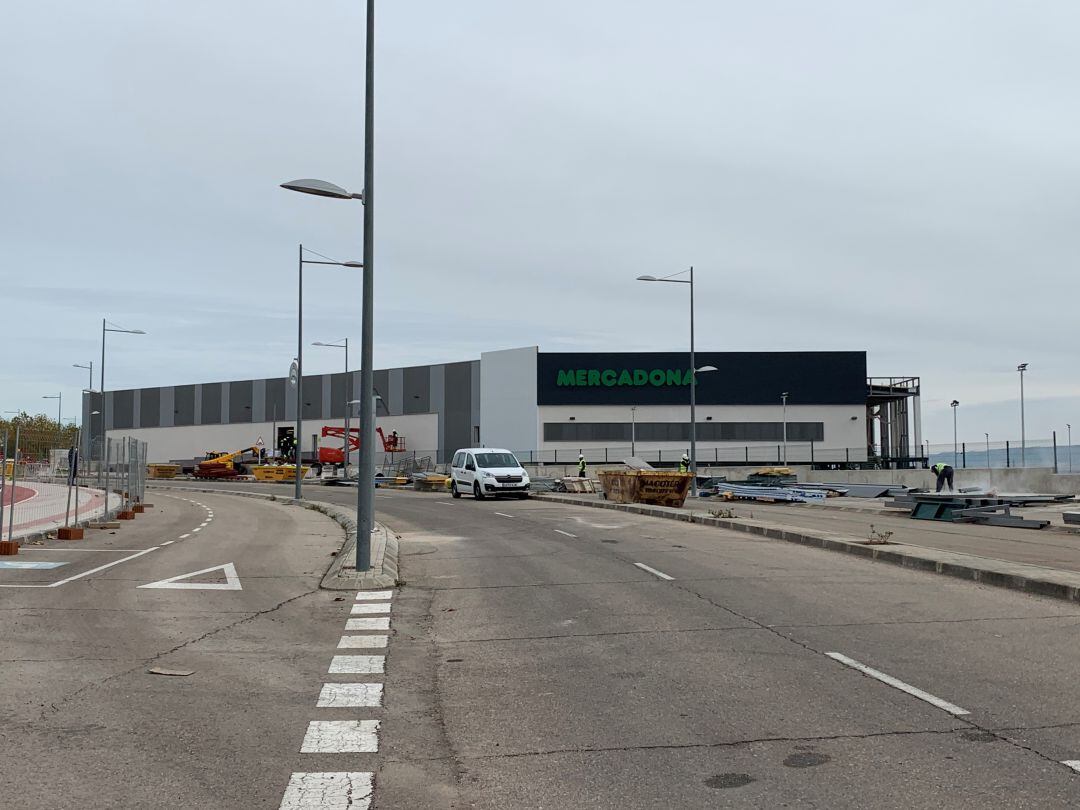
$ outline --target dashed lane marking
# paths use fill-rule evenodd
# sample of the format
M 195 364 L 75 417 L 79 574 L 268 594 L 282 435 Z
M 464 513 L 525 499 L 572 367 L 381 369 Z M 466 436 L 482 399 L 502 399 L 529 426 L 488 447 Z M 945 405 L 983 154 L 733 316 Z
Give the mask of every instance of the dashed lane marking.
M 384 590 L 382 591 L 361 591 L 357 593 L 356 600 L 360 601 L 362 600 L 381 601 L 392 600 L 393 592 L 389 590 Z
M 383 683 L 329 683 L 323 685 L 317 704 L 321 708 L 378 707 L 382 705 Z
M 380 720 L 348 720 L 346 721 L 310 721 L 301 749 L 300 753 L 373 753 L 378 751 L 378 739 L 377 734 Z
M 968 711 L 922 690 L 837 652 L 826 652 L 825 655 L 868 676 L 924 701 L 954 715 L 968 715 Z
M 385 655 L 334 655 L 327 674 L 384 674 Z
M 499 512 L 495 512 L 494 514 L 500 516 L 513 519 L 514 516 L 504 513 Z
M 673 577 L 642 563 L 636 562 L 633 564 L 639 568 L 660 578 L 666 580 L 673 580 Z
M 360 603 L 352 605 L 351 612 L 353 615 L 372 614 L 382 614 L 391 612 L 391 607 L 390 603 Z
M 14 561 L 0 561 L 0 569 L 13 569 L 17 570 L 28 569 L 53 569 L 68 564 L 67 562 L 56 562 Z
M 351 618 L 346 621 L 346 631 L 389 631 L 390 617 L 380 617 L 378 618 Z
M 575 538 L 575 540 L 577 536 L 568 532 L 562 530 L 556 529 L 555 528 L 555 532 L 571 538 Z
M 455 505 L 451 502 L 433 502 L 439 505 L 451 506 Z
M 325 772 L 319 773 L 299 772 L 292 774 L 279 810 L 367 810 L 370 806 L 373 788 L 373 774 L 369 772 Z
M 350 635 L 346 635 L 341 638 L 338 644 L 338 649 L 375 648 L 386 648 L 388 641 L 388 635 L 368 635 L 364 636 Z
M 186 539 L 191 536 L 190 533 L 188 533 L 180 536 L 178 539 L 183 540 L 181 539 Z
M 102 571 L 160 549 L 157 545 L 139 552 L 112 562 L 52 583 L 42 584 L 0 584 L 0 588 L 51 588 L 61 586 L 98 572 Z
M 172 544 L 177 541 L 169 540 L 171 541 L 166 541 L 160 544 L 163 547 Z

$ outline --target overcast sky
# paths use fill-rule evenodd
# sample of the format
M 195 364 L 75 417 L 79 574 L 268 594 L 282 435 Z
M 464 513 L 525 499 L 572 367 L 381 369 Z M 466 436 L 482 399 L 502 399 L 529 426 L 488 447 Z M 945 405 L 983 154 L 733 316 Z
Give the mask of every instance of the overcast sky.
M 697 267 L 698 347 L 714 350 L 866 349 L 872 375 L 922 375 L 924 428 L 932 441 L 951 441 L 950 399 L 961 400 L 961 439 L 1019 437 L 1017 362 L 1027 362 L 1028 435 L 1043 436 L 1080 416 L 1076 328 L 1080 139 L 1078 4 L 1073 1 L 733 2 L 726 0 L 549 0 L 545 2 L 411 0 L 379 6 L 377 60 L 377 367 L 477 358 L 482 350 L 535 344 L 546 350 L 677 350 L 687 344 L 684 288 L 636 283 L 634 277 Z M 295 352 L 297 242 L 339 259 L 361 258 L 361 205 L 278 190 L 281 181 L 316 176 L 359 191 L 362 184 L 363 4 L 361 0 L 185 2 L 39 0 L 6 8 L 0 66 L 5 125 L 0 128 L 0 409 L 51 410 L 40 396 L 62 389 L 71 417 L 87 375 L 70 364 L 99 359 L 101 317 L 149 334 L 109 337 L 107 389 L 284 375 Z M 305 291 L 305 341 L 360 338 L 357 272 L 310 266 Z M 316 374 L 342 367 L 336 350 L 306 348 L 305 369 Z

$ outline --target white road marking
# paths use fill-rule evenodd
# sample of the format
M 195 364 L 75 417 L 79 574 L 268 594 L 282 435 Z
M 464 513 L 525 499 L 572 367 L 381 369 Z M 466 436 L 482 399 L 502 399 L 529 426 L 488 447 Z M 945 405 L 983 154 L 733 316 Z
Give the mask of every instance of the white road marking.
M 356 600 L 374 600 L 372 601 L 389 600 L 393 597 L 393 590 L 384 590 L 382 591 L 362 591 L 357 593 Z
M 174 589 L 197 590 L 203 589 L 220 590 L 242 590 L 242 586 L 233 563 L 227 563 L 143 585 L 137 587 L 141 589 L 151 588 L 156 589 Z M 223 572 L 227 581 L 223 583 L 204 583 L 182 582 L 182 580 L 219 570 Z
M 674 578 L 660 571 L 642 563 L 634 562 L 635 566 L 660 578 L 666 580 L 673 580 Z
M 323 685 L 317 704 L 321 708 L 378 707 L 382 705 L 383 683 L 329 683 Z
M 328 670 L 328 674 L 384 674 L 385 656 L 381 655 L 335 655 Z
M 1060 763 L 1074 770 L 1075 771 L 1080 772 L 1080 760 L 1065 760 Z
M 321 773 L 297 772 L 292 774 L 284 795 L 279 810 L 367 810 L 370 806 L 373 788 L 373 774 L 369 772 L 325 772 Z
M 158 550 L 157 545 L 150 548 L 112 562 L 53 583 L 38 585 L 0 585 L 0 587 L 58 587 L 84 577 L 104 570 L 152 552 Z
M 508 514 L 499 512 L 496 512 L 493 514 L 513 519 L 513 516 Z
M 200 523 L 200 528 L 208 525 L 209 521 L 204 521 L 201 525 Z
M 378 751 L 378 740 L 377 733 L 380 720 L 350 720 L 348 721 L 310 721 L 300 752 L 305 753 L 372 753 Z
M 855 669 L 871 677 L 939 708 L 954 715 L 968 715 L 968 711 L 875 669 L 867 666 L 838 652 L 826 652 L 825 655 L 845 665 Z
M 68 563 L 66 562 L 53 562 L 15 561 L 0 561 L 0 569 L 15 569 L 19 570 L 28 569 L 50 569 L 59 567 Z
M 339 640 L 338 649 L 371 648 L 386 648 L 389 636 L 383 635 L 357 636 L 352 635 L 345 635 Z
M 177 539 L 185 539 L 191 536 L 189 535 L 191 534 L 183 534 Z
M 199 528 L 195 528 L 191 531 L 194 533 L 201 531 L 201 527 L 197 527 Z
M 369 614 L 382 614 L 391 612 L 391 607 L 390 603 L 361 603 L 352 605 L 351 612 L 354 615 Z
M 454 504 L 451 502 L 433 502 L 439 505 L 453 506 Z
M 382 617 L 380 618 L 352 618 L 347 620 L 345 631 L 388 631 L 390 628 L 390 617 Z
M 555 532 L 571 538 L 576 538 L 577 536 L 568 532 L 562 530 L 556 529 L 555 528 Z
M 166 541 L 161 544 L 159 544 L 163 547 L 174 543 L 176 541 L 171 540 L 170 541 Z

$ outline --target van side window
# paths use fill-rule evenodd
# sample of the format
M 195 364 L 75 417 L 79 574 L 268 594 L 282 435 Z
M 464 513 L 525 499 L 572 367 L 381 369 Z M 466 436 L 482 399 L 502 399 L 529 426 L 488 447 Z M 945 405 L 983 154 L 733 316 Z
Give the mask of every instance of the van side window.
M 459 452 L 455 454 L 451 465 L 455 468 L 459 468 L 462 466 L 463 458 L 463 453 Z
M 466 454 L 466 462 L 465 469 L 472 471 L 476 471 L 476 466 L 472 454 Z

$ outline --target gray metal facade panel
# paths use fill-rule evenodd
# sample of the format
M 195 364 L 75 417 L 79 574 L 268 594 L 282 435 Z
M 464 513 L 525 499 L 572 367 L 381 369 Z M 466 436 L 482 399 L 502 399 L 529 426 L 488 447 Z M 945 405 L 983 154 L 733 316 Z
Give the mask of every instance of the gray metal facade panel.
M 347 394 L 346 387 L 347 376 L 344 372 L 338 374 L 328 375 L 330 380 L 329 401 L 329 418 L 334 419 L 340 419 L 344 418 L 345 412 L 345 403 L 350 398 Z M 324 403 L 324 410 L 326 407 L 326 403 Z
M 332 381 L 333 375 L 329 374 L 322 375 L 321 394 L 321 399 L 322 407 L 320 417 L 324 420 L 331 418 L 332 400 L 332 394 L 333 386 Z
M 229 424 L 230 396 L 230 383 L 226 382 L 221 384 L 220 389 L 221 393 L 220 400 L 220 407 L 219 418 L 221 424 Z
M 228 384 L 228 411 L 226 416 L 229 423 L 248 423 L 254 421 L 253 406 L 253 381 L 237 381 Z
M 377 415 L 388 415 L 389 393 L 389 370 L 377 370 L 373 372 L 373 385 L 375 394 L 384 397 L 382 401 L 376 400 Z M 357 380 L 357 391 L 359 391 L 359 380 Z
M 109 414 L 112 427 L 116 429 L 129 429 L 134 427 L 134 415 L 133 411 L 134 391 L 130 390 L 112 391 L 112 401 L 109 407 Z
M 322 420 L 322 400 L 323 396 L 322 385 L 322 375 L 315 375 L 309 376 L 305 375 L 303 385 L 303 404 L 302 419 L 307 420 Z
M 113 429 L 115 421 L 114 414 L 114 392 L 105 392 L 105 407 L 102 415 L 105 417 L 105 430 L 109 430 Z
M 175 403 L 175 389 L 171 386 L 166 386 L 158 389 L 160 393 L 159 414 L 159 427 L 171 427 L 175 425 L 174 413 Z
M 266 418 L 266 390 L 267 380 L 261 379 L 252 381 L 252 394 L 251 392 L 252 406 L 251 417 L 253 422 L 258 422 L 271 421 Z
M 470 437 L 472 442 L 483 446 L 483 434 L 476 436 L 481 427 L 481 388 L 480 384 L 481 366 L 480 361 L 470 361 L 471 385 L 471 426 Z
M 431 377 L 429 366 L 403 368 L 403 414 L 418 414 L 430 412 L 431 391 L 430 387 Z
M 444 401 L 445 405 L 444 418 L 445 429 L 444 434 L 444 443 L 441 451 L 444 462 L 456 449 L 472 446 L 471 438 L 472 416 L 472 388 L 473 366 L 469 361 L 444 365 Z
M 404 377 L 402 369 L 389 369 L 388 382 L 389 397 L 385 392 L 383 395 L 387 400 L 387 407 L 391 415 L 399 415 L 403 413 L 402 403 L 403 399 Z
M 132 427 L 137 428 L 141 427 L 140 419 L 142 399 L 141 394 L 141 390 L 137 389 L 132 391 Z
M 445 421 L 444 411 L 445 407 L 445 367 L 441 365 L 429 366 L 430 376 L 429 380 L 430 400 L 430 410 L 438 415 L 438 447 L 440 455 L 446 450 Z
M 175 426 L 190 426 L 195 424 L 195 407 L 196 385 L 183 385 L 174 387 L 174 408 L 173 421 Z
M 161 426 L 161 388 L 155 388 L 142 389 L 139 393 L 140 405 L 140 417 L 138 421 L 138 426 L 144 428 Z
M 202 411 L 202 392 L 203 386 L 200 384 L 194 386 L 194 407 L 193 411 L 194 417 L 194 425 L 202 425 L 201 417 Z
M 266 417 L 273 421 L 276 408 L 277 421 L 295 421 L 296 416 L 295 405 L 295 390 L 289 386 L 287 378 L 276 378 L 267 381 L 266 394 Z
M 222 383 L 206 383 L 201 386 L 202 392 L 202 399 L 200 412 L 201 424 L 221 424 L 222 394 Z

